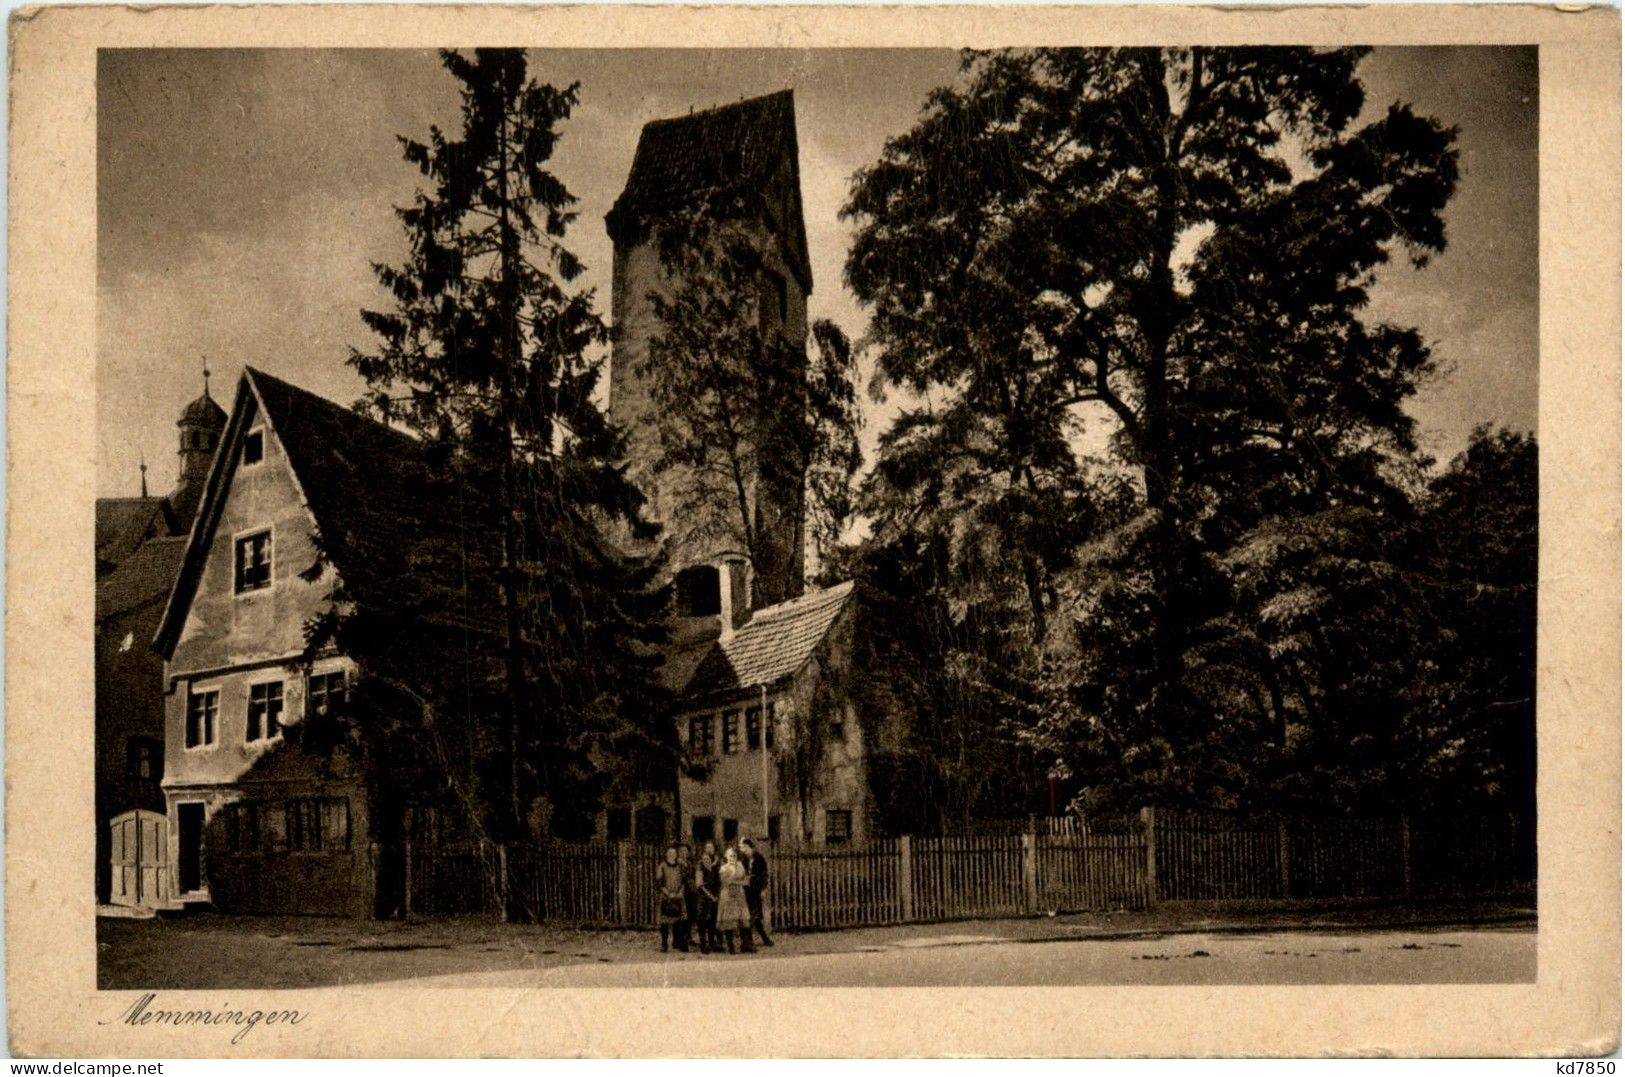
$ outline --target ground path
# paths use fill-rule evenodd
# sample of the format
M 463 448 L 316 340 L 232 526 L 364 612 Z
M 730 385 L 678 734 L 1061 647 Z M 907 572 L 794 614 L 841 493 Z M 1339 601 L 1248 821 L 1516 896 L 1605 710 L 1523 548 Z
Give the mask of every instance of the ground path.
M 1026 943 L 993 937 L 947 934 L 854 951 L 790 956 L 706 957 L 688 955 L 637 962 L 579 964 L 543 969 L 454 974 L 416 982 L 421 986 L 509 988 L 514 987 L 758 986 L 791 987 L 1252 984 L 1336 983 L 1381 984 L 1527 982 L 1535 980 L 1536 935 L 1530 930 L 1482 929 L 1465 931 L 1233 934 L 1185 934 L 1153 939 L 1082 939 Z
M 1518 902 L 1480 902 L 1320 907 L 1165 905 L 1149 911 L 910 925 L 781 936 L 773 949 L 741 956 L 659 953 L 652 933 L 504 924 L 479 920 L 397 923 L 290 917 L 237 917 L 202 914 L 177 919 L 98 919 L 98 986 L 103 990 L 293 988 L 410 981 L 424 986 L 897 985 L 1514 982 L 1534 979 L 1536 944 L 1533 910 Z

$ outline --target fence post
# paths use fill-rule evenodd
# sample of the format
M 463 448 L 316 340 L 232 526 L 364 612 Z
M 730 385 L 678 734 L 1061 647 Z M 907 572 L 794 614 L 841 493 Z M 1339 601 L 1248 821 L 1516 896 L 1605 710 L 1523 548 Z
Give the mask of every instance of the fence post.
M 413 867 L 414 863 L 412 842 L 408 839 L 405 843 L 404 852 L 404 880 L 402 909 L 404 919 L 410 919 L 413 911 Z
M 914 918 L 912 839 L 908 834 L 898 838 L 899 865 L 898 876 L 898 885 L 900 901 L 900 920 L 904 923 L 912 923 Z
M 1039 911 L 1036 838 L 1029 822 L 1029 829 L 1021 837 L 1022 855 L 1022 878 L 1026 912 L 1031 913 Z
M 504 842 L 497 845 L 497 865 L 499 884 L 499 899 L 502 905 L 500 914 L 503 922 L 519 922 L 518 903 L 513 894 L 512 880 L 508 868 L 508 844 Z
M 1277 824 L 1278 870 L 1279 876 L 1280 898 L 1285 899 L 1291 898 L 1291 882 L 1290 845 L 1288 823 L 1284 818 L 1279 818 Z
M 367 845 L 367 907 L 366 918 L 377 919 L 381 915 L 378 903 L 379 885 L 379 865 L 380 853 L 379 844 L 375 841 Z
M 1145 842 L 1145 880 L 1148 904 L 1154 904 L 1158 899 L 1158 886 L 1155 823 L 1155 813 L 1153 808 L 1148 806 L 1139 810 Z
M 630 843 L 625 840 L 617 841 L 614 886 L 615 916 L 618 923 L 625 924 L 629 923 L 630 887 L 629 864 Z
M 1408 816 L 1401 815 L 1399 821 L 1401 845 L 1402 889 L 1403 896 L 1411 896 L 1413 887 L 1412 872 L 1411 841 L 1411 834 Z

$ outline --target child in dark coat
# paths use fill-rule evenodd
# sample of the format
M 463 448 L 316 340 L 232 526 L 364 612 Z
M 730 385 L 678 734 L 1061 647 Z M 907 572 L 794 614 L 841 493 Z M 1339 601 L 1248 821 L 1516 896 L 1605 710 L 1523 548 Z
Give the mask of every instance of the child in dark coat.
M 698 933 L 700 952 L 705 955 L 713 950 L 721 950 L 722 942 L 717 927 L 717 911 L 721 888 L 720 872 L 721 862 L 714 843 L 708 841 L 704 845 L 694 871 L 695 927 Z
M 664 861 L 657 867 L 655 875 L 657 914 L 661 951 L 666 952 L 669 948 L 673 926 L 681 922 L 685 914 L 684 903 L 684 874 L 678 862 L 678 848 L 674 845 L 666 848 Z

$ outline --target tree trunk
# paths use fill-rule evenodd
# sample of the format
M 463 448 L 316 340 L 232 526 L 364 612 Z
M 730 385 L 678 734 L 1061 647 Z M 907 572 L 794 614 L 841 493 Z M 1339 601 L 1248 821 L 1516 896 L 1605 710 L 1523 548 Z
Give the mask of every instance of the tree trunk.
M 1182 636 L 1180 623 L 1185 614 L 1178 591 L 1177 570 L 1178 525 L 1175 517 L 1176 463 L 1170 394 L 1169 349 L 1175 322 L 1176 295 L 1171 261 L 1175 245 L 1178 191 L 1174 145 L 1165 145 L 1167 156 L 1157 167 L 1155 179 L 1157 199 L 1150 256 L 1150 279 L 1140 305 L 1140 319 L 1145 345 L 1140 450 L 1148 508 L 1154 515 L 1149 552 L 1154 606 L 1151 628 L 1154 670 L 1152 716 L 1162 734 L 1172 734 L 1173 704 L 1178 690 Z M 1165 117 L 1171 113 L 1165 85 L 1154 87 Z
M 513 442 L 513 424 L 516 407 L 515 378 L 520 365 L 518 280 L 519 242 L 509 217 L 508 169 L 509 165 L 507 120 L 505 116 L 500 123 L 498 156 L 500 277 L 498 283 L 503 353 L 499 373 L 502 419 L 501 471 L 503 527 L 503 596 L 505 627 L 506 717 L 509 753 L 506 790 L 510 816 L 503 840 L 524 834 L 525 821 L 520 784 L 520 727 L 525 691 L 520 601 L 519 536 L 517 516 L 518 494 Z M 511 920 L 515 910 L 507 871 L 502 872 L 498 884 L 505 919 Z

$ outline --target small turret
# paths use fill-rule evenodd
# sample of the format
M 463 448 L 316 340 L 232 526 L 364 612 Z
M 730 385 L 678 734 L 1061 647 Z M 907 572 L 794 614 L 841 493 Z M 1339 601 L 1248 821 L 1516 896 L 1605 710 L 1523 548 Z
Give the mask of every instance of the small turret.
M 197 509 L 219 440 L 227 421 L 227 414 L 212 398 L 209 391 L 209 370 L 204 366 L 204 394 L 187 404 L 176 424 L 179 430 L 179 472 L 176 489 L 169 497 L 182 528 L 189 527 Z

